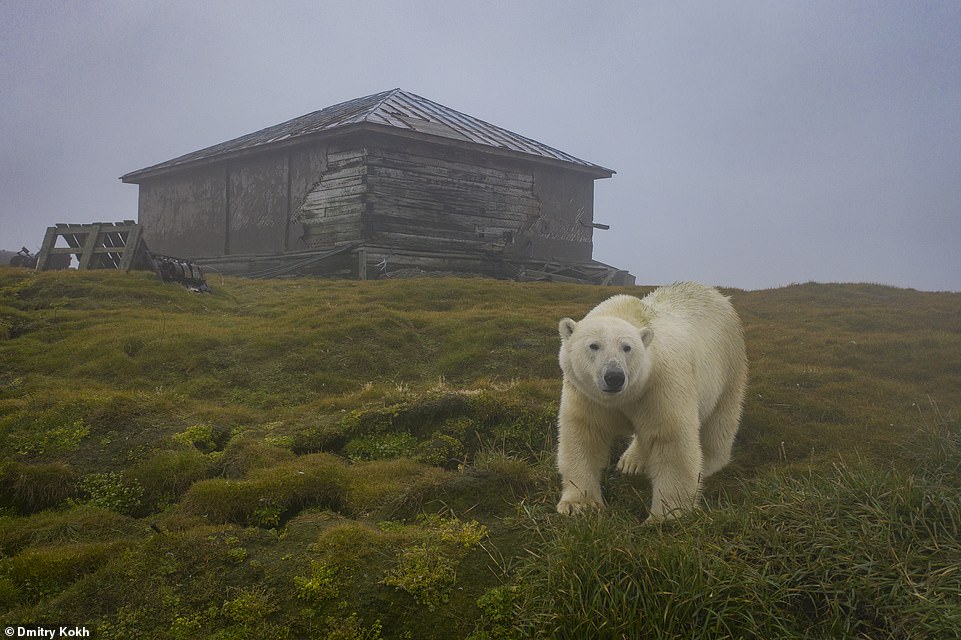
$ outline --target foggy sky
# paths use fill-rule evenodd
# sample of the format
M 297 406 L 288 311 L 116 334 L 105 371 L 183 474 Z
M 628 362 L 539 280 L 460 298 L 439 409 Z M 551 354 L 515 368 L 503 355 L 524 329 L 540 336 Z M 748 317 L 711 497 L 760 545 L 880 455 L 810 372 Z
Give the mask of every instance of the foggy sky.
M 612 226 L 595 234 L 594 258 L 633 272 L 644 285 L 690 279 L 753 290 L 801 282 L 872 282 L 929 290 L 961 290 L 961 2 L 816 2 L 597 2 L 531 1 L 261 2 L 0 0 L 0 249 L 39 248 L 46 227 L 58 222 L 111 221 L 136 218 L 138 186 L 121 184 L 120 175 L 356 97 L 399 87 L 617 171 L 612 179 L 595 182 L 595 220 Z

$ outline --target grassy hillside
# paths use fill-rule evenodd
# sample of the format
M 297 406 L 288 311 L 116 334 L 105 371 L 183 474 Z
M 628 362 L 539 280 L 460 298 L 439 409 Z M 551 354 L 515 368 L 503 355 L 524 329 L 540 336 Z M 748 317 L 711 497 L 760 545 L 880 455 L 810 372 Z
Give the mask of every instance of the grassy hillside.
M 803 285 L 768 291 L 730 292 L 745 324 L 751 367 L 750 391 L 732 465 L 706 483 L 704 511 L 665 526 L 640 527 L 650 490 L 645 481 L 609 473 L 603 486 L 610 506 L 603 514 L 569 519 L 553 514 L 558 488 L 552 453 L 559 386 L 556 323 L 561 316 L 578 317 L 610 294 L 646 290 L 450 279 L 369 282 L 212 280 L 213 295 L 191 294 L 142 274 L 0 271 L 0 621 L 89 625 L 103 638 L 464 638 L 579 637 L 910 638 L 961 636 L 961 297 L 866 285 Z

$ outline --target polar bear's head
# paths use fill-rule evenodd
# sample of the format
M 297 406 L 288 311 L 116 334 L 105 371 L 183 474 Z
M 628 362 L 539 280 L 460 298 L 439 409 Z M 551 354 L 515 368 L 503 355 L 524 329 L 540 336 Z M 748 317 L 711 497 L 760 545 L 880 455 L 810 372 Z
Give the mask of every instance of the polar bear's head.
M 588 317 L 578 323 L 567 317 L 558 322 L 561 341 L 559 360 L 566 380 L 572 383 L 578 390 L 594 400 L 607 404 L 613 404 L 630 397 L 643 390 L 651 369 L 651 355 L 648 348 L 653 339 L 653 331 L 648 327 L 639 328 L 620 318 L 610 316 Z

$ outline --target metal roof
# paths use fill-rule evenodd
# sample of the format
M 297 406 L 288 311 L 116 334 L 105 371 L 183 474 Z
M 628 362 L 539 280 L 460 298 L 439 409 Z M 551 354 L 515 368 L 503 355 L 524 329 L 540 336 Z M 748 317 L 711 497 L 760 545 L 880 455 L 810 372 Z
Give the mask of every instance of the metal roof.
M 610 177 L 614 171 L 578 158 L 549 146 L 398 88 L 341 103 L 171 160 L 126 174 L 120 178 L 126 182 L 135 182 L 146 176 L 185 165 L 217 158 L 221 156 L 281 143 L 354 125 L 378 125 L 429 136 L 441 137 L 494 148 L 503 151 L 523 154 L 574 165 L 603 177 Z

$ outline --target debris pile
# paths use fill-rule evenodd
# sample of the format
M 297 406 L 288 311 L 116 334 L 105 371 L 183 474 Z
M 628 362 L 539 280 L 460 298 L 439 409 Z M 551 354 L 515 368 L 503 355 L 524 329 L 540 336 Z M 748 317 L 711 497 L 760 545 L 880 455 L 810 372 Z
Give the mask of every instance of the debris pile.
M 541 264 L 524 266 L 518 273 L 516 277 L 518 281 L 561 282 L 567 283 L 624 286 L 631 286 L 635 284 L 634 276 L 627 272 L 598 262 L 593 261 L 589 263 L 581 263 L 575 264 L 555 262 L 546 262 Z
M 155 271 L 164 282 L 174 282 L 180 284 L 191 291 L 209 294 L 210 290 L 206 282 L 204 273 L 201 267 L 191 262 L 177 258 L 159 255 L 152 255 L 155 266 Z
M 10 266 L 29 268 L 35 268 L 37 263 L 37 257 L 32 255 L 26 247 L 22 247 L 13 257 L 11 257 L 9 262 Z

